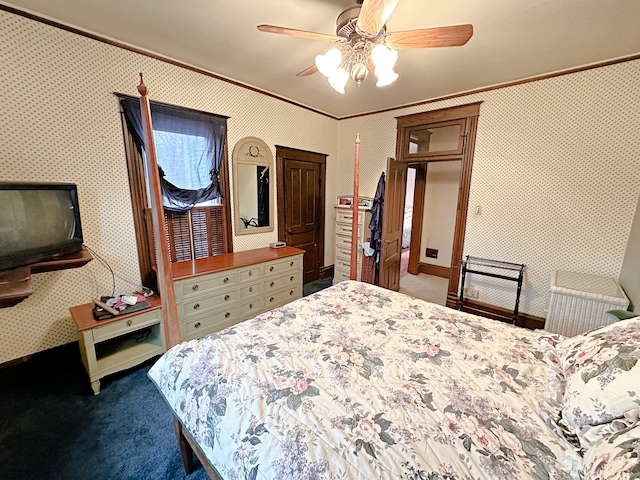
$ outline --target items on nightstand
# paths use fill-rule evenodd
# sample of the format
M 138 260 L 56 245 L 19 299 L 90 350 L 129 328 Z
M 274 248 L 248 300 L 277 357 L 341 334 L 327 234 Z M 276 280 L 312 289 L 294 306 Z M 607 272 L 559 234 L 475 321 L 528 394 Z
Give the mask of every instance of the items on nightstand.
M 96 320 L 103 320 L 120 314 L 131 313 L 148 308 L 150 305 L 145 296 L 137 292 L 132 294 L 121 294 L 111 297 L 102 296 L 99 300 L 95 298 L 93 301 L 95 305 L 93 309 L 93 315 Z

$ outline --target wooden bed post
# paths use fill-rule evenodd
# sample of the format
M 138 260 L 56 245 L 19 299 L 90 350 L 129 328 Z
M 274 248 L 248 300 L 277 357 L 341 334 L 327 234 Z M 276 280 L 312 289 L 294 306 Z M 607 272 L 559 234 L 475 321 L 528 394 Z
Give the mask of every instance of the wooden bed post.
M 357 259 L 358 250 L 359 246 L 357 241 L 358 237 L 358 226 L 359 182 L 359 152 L 360 142 L 359 133 L 357 133 L 355 144 L 354 176 L 354 187 L 352 203 L 352 224 L 351 247 L 350 274 L 350 280 L 357 280 L 357 268 L 358 264 Z
M 140 72 L 140 84 L 137 89 L 141 96 L 140 101 L 141 114 L 146 158 L 148 163 L 149 180 L 151 195 L 151 210 L 153 222 L 153 235 L 155 246 L 157 266 L 158 286 L 160 291 L 165 344 L 167 349 L 181 342 L 176 301 L 175 296 L 168 245 L 165 233 L 166 229 L 156 154 L 153 136 L 151 113 L 148 97 L 148 90 L 143 81 L 143 76 Z

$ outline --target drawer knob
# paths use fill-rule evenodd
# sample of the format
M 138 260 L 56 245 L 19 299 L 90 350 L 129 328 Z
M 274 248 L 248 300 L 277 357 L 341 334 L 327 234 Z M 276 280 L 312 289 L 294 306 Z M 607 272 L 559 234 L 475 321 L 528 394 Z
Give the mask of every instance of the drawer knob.
M 274 297 L 270 297 L 269 301 L 272 302 L 274 301 Z
M 228 301 L 230 297 L 229 295 L 225 295 L 224 300 L 227 301 Z
M 252 272 L 251 269 L 248 273 L 249 276 L 252 276 Z
M 227 277 L 226 276 L 223 280 L 224 283 L 228 283 L 229 282 L 229 278 Z
M 253 287 L 249 287 L 249 292 L 252 292 L 253 291 Z
M 270 287 L 273 287 L 274 286 L 274 282 L 272 282 L 274 281 L 270 282 Z
M 253 304 L 251 304 L 253 303 L 249 304 L 249 309 L 252 309 L 253 308 Z
M 294 276 L 290 276 L 290 281 L 293 281 L 294 280 Z
M 193 305 L 193 309 L 196 310 L 198 310 L 200 306 L 197 302 L 196 304 Z
M 231 316 L 230 312 L 226 312 L 228 313 L 225 313 L 225 318 L 229 318 Z
M 197 284 L 196 284 L 192 286 L 192 290 L 195 291 L 197 291 L 199 289 L 199 285 Z
M 269 270 L 271 273 L 274 269 L 274 268 L 272 265 Z
M 292 289 L 290 292 L 290 295 L 293 295 L 294 293 L 294 292 Z
M 202 323 L 198 322 L 194 325 L 194 328 L 200 328 L 201 324 Z
M 292 260 L 290 263 L 290 266 L 293 266 L 294 264 L 294 263 Z
M 128 326 L 132 326 L 133 322 L 130 318 L 129 321 L 128 319 L 126 323 L 127 325 Z

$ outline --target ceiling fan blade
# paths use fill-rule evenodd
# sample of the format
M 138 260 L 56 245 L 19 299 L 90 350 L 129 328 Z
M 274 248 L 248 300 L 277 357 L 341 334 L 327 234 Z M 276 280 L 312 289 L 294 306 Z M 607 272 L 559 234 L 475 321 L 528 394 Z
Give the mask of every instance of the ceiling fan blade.
M 259 31 L 285 35 L 316 40 L 331 42 L 339 41 L 344 39 L 335 35 L 332 35 L 289 28 L 263 24 L 258 26 L 257 27 Z
M 307 76 L 314 74 L 319 71 L 316 65 L 315 64 L 297 73 L 296 76 L 300 77 Z
M 395 50 L 422 48 L 428 48 L 458 46 L 466 44 L 473 34 L 473 26 L 468 23 L 463 25 L 449 26 L 396 32 L 390 33 L 385 39 L 387 46 Z
M 356 26 L 359 32 L 367 36 L 376 36 L 384 26 L 400 0 L 364 0 L 361 9 Z

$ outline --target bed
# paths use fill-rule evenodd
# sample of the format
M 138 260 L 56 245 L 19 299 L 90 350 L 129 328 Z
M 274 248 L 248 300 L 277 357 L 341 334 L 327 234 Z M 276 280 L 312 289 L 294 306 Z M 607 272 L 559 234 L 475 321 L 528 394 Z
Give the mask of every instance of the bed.
M 517 479 L 640 478 L 638 427 L 640 396 L 619 393 L 615 407 L 608 411 L 610 398 L 598 392 L 607 385 L 620 391 L 634 389 L 640 377 L 637 365 L 640 323 L 626 324 L 623 333 L 610 330 L 602 337 L 580 336 L 568 339 L 541 331 L 531 331 L 439 306 L 360 282 L 346 281 L 207 337 L 178 345 L 166 352 L 148 372 L 175 415 L 177 432 L 198 450 L 211 476 L 225 480 L 246 479 L 407 479 L 412 480 Z M 619 341 L 630 341 L 637 347 L 625 350 L 626 364 L 615 366 L 622 352 Z M 594 363 L 608 345 L 617 348 L 618 356 L 605 353 L 594 371 Z M 619 473 L 621 467 L 629 476 L 605 476 L 609 468 Z M 578 402 L 579 409 L 567 402 L 567 398 Z

